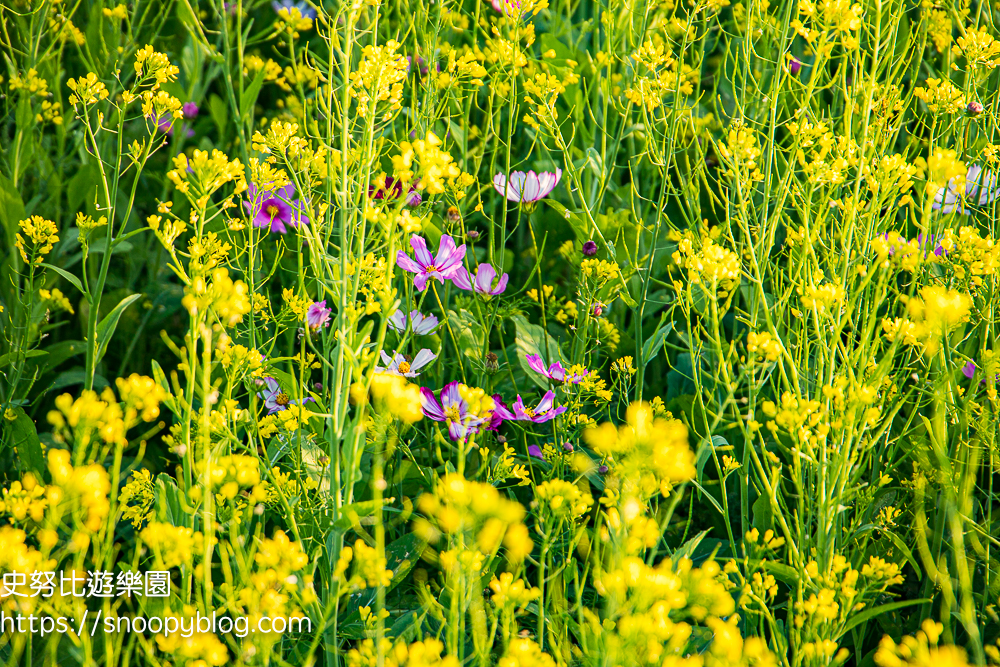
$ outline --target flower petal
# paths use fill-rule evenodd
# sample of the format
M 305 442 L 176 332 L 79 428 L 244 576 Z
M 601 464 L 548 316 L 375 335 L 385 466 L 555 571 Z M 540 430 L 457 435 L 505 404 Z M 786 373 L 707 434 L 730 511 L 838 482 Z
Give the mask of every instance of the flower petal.
M 416 371 L 425 366 L 438 357 L 437 355 L 429 349 L 424 348 L 420 350 L 415 356 L 410 365 L 411 371 Z
M 444 421 L 446 417 L 444 411 L 434 395 L 433 391 L 427 388 L 420 387 L 421 397 L 421 402 L 424 415 L 435 421 Z
M 421 266 L 404 252 L 401 250 L 397 252 L 396 261 L 397 266 L 406 271 L 419 274 L 423 272 L 423 267 Z
M 496 287 L 489 292 L 490 294 L 494 295 L 498 295 L 504 292 L 508 283 L 509 277 L 507 273 L 504 273 L 501 277 Z
M 522 201 L 527 202 L 534 202 L 539 200 L 541 188 L 538 175 L 533 171 L 529 171 L 525 180 L 524 189 L 522 196 Z
M 455 285 L 461 289 L 468 291 L 473 291 L 473 286 L 470 280 L 468 272 L 463 266 L 458 270 L 453 272 L 451 279 Z
M 423 267 L 431 266 L 435 260 L 426 246 L 426 242 L 424 238 L 416 235 L 412 235 L 410 240 L 410 244 L 414 248 L 416 261 Z
M 496 275 L 496 270 L 488 263 L 483 263 L 479 265 L 476 273 L 475 284 L 476 291 L 485 294 L 489 293 Z

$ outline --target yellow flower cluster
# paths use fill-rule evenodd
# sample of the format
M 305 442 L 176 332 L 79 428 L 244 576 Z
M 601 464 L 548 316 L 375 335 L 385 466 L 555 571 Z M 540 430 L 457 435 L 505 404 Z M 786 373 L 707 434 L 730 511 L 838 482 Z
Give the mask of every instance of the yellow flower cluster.
M 666 496 L 674 484 L 695 478 L 694 456 L 688 444 L 688 429 L 680 420 L 655 418 L 651 407 L 645 403 L 632 403 L 626 413 L 626 423 L 616 428 L 612 423 L 605 423 L 598 427 L 584 430 L 584 439 L 597 453 L 620 461 L 620 469 L 615 470 L 624 481 L 637 484 L 644 492 L 658 490 Z
M 539 589 L 528 585 L 521 579 L 514 580 L 513 574 L 509 572 L 503 572 L 494 576 L 489 585 L 493 593 L 491 601 L 499 609 L 510 611 L 516 610 L 522 610 L 532 601 L 538 598 L 541 594 Z
M 52 482 L 48 490 L 48 504 L 52 513 L 51 522 L 57 525 L 63 513 L 67 510 L 74 515 L 77 511 L 82 510 L 83 524 L 86 529 L 92 532 L 97 532 L 103 528 L 110 509 L 108 498 L 110 483 L 106 469 L 98 464 L 93 464 L 74 468 L 70 463 L 70 452 L 63 450 L 52 450 L 48 453 L 48 467 Z
M 661 106 L 665 97 L 673 94 L 692 95 L 698 75 L 698 71 L 673 57 L 670 45 L 659 34 L 647 40 L 632 56 L 635 62 L 645 70 L 644 75 L 636 77 L 634 84 L 625 90 L 624 95 L 633 104 L 642 108 L 651 113 Z
M 152 522 L 140 533 L 140 539 L 151 551 L 157 566 L 169 569 L 192 565 L 194 557 L 202 552 L 204 544 L 204 537 L 201 532 L 196 532 L 189 528 L 181 526 L 174 526 L 168 523 Z
M 239 159 L 230 160 L 226 154 L 216 149 L 211 152 L 195 149 L 191 157 L 182 153 L 174 158 L 174 169 L 166 174 L 178 190 L 185 194 L 196 207 L 201 208 L 207 204 L 208 197 L 227 183 L 236 182 L 235 194 L 239 194 L 248 188 L 244 176 L 244 168 Z
M 968 319 L 972 302 L 968 294 L 938 286 L 931 286 L 921 289 L 919 297 L 912 298 L 906 304 L 910 319 L 898 318 L 891 320 L 885 317 L 881 323 L 890 343 L 900 337 L 906 345 L 922 345 L 927 354 L 934 354 L 939 349 L 941 337 L 946 335 Z
M 164 634 L 156 635 L 157 648 L 166 655 L 178 660 L 187 660 L 186 664 L 196 667 L 222 667 L 230 662 L 230 656 L 225 645 L 215 634 L 209 633 L 196 632 L 186 638 L 182 633 Z
M 288 433 L 298 430 L 303 422 L 309 421 L 313 413 L 299 405 L 288 404 L 285 410 L 266 416 L 258 422 L 259 435 L 264 438 L 269 438 L 278 432 Z
M 384 102 L 388 104 L 388 108 L 382 115 L 382 121 L 388 121 L 401 107 L 403 84 L 407 77 L 408 65 L 406 58 L 396 52 L 400 49 L 400 43 L 390 39 L 383 45 L 368 45 L 363 48 L 361 61 L 357 70 L 351 73 L 350 95 L 358 101 L 358 116 L 366 117 L 370 111 L 376 112 L 378 103 Z
M 556 667 L 556 662 L 549 654 L 542 651 L 538 644 L 527 638 L 519 637 L 512 640 L 508 645 L 504 656 L 498 660 L 497 667 Z
M 58 229 L 55 223 L 39 216 L 32 216 L 19 222 L 19 232 L 15 236 L 15 246 L 18 250 L 24 263 L 37 265 L 42 263 L 44 256 L 51 252 L 55 243 L 59 242 Z M 27 238 L 27 245 L 23 235 Z
M 950 667 L 964 667 L 968 665 L 966 653 L 961 647 L 938 644 L 944 626 L 928 618 L 923 623 L 920 630 L 913 636 L 905 636 L 898 645 L 889 635 L 885 635 L 879 645 L 874 660 L 879 667 L 921 667 L 925 666 Z
M 168 398 L 168 393 L 151 378 L 133 373 L 127 378 L 118 378 L 115 383 L 118 389 L 119 397 L 126 407 L 124 419 L 129 424 L 135 422 L 137 416 L 146 422 L 152 422 L 160 415 L 159 405 Z
M 464 196 L 464 190 L 475 182 L 474 177 L 461 171 L 454 162 L 450 154 L 440 148 L 442 141 L 432 132 L 428 132 L 425 139 L 419 139 L 412 142 L 405 141 L 400 144 L 400 154 L 391 157 L 395 176 L 405 184 L 415 184 L 430 195 L 442 194 L 450 188 L 458 199 Z
M 809 310 L 814 310 L 819 314 L 827 314 L 831 315 L 839 314 L 839 310 L 834 307 L 843 302 L 846 293 L 842 286 L 827 283 L 819 286 L 807 286 L 803 291 L 800 287 L 800 301 L 803 307 Z
M 710 230 L 701 230 L 700 247 L 695 246 L 695 235 L 690 229 L 681 234 L 672 230 L 670 238 L 677 243 L 677 249 L 673 254 L 673 259 L 679 267 L 686 270 L 690 283 L 703 285 L 707 290 L 715 290 L 719 298 L 725 298 L 739 281 L 741 268 L 739 256 L 734 252 L 718 244 L 717 240 L 721 233 L 721 229 L 717 227 Z
M 86 76 L 68 80 L 67 85 L 73 92 L 69 98 L 69 103 L 75 106 L 80 102 L 85 106 L 96 104 L 99 101 L 107 98 L 109 94 L 107 87 L 101 82 L 93 72 L 89 72 Z
M 208 481 L 211 492 L 219 494 L 223 497 L 230 500 L 236 497 L 240 490 L 255 487 L 250 499 L 252 503 L 264 499 L 266 495 L 264 488 L 259 486 L 261 478 L 259 468 L 260 462 L 256 457 L 238 454 L 221 457 L 207 462 L 203 459 L 198 460 L 195 465 L 195 473 L 199 480 L 205 480 L 206 468 L 208 472 Z
M 348 651 L 345 657 L 347 667 L 459 667 L 460 663 L 454 655 L 441 656 L 445 646 L 439 639 L 427 639 L 423 641 L 416 641 L 408 645 L 402 641 L 393 642 L 384 638 L 381 643 L 381 651 L 377 651 L 373 639 L 365 639 L 354 648 Z
M 750 332 L 747 337 L 747 352 L 750 359 L 756 361 L 763 359 L 769 362 L 775 362 L 780 358 L 783 348 L 779 340 L 775 339 L 769 332 Z
M 39 297 L 44 301 L 49 301 L 57 307 L 71 314 L 75 312 L 68 298 L 58 288 L 54 288 L 50 290 L 44 289 L 39 289 Z
M 957 44 L 951 48 L 954 56 L 964 56 L 970 69 L 975 69 L 981 67 L 991 70 L 997 67 L 1000 62 L 1000 43 L 986 29 L 965 28 L 964 34 L 957 39 Z
M 810 447 L 824 440 L 831 427 L 819 400 L 800 399 L 787 391 L 782 394 L 779 407 L 773 401 L 764 401 L 761 406 L 763 413 L 772 420 L 767 422 L 767 426 L 772 432 L 777 433 L 778 429 L 783 429 L 791 435 L 800 444 Z
M 531 552 L 533 544 L 526 528 L 522 522 L 525 512 L 523 506 L 500 495 L 493 485 L 467 480 L 456 473 L 449 473 L 440 479 L 435 493 L 424 493 L 418 501 L 416 506 L 425 516 L 414 520 L 414 532 L 429 542 L 437 543 L 443 535 L 452 536 L 460 533 L 468 535 L 483 553 L 492 553 L 503 543 L 511 560 L 520 561 Z
M 574 521 L 579 519 L 589 512 L 592 502 L 589 492 L 585 493 L 576 485 L 560 479 L 553 479 L 538 485 L 535 490 L 535 498 L 532 505 L 541 516 L 543 521 L 553 519 L 557 522 L 565 520 Z
M 736 119 L 731 126 L 727 134 L 727 141 L 718 145 L 719 155 L 727 165 L 726 174 L 743 188 L 749 187 L 753 181 L 763 180 L 763 174 L 760 170 L 757 161 L 761 153 L 755 132 L 741 121 Z
M 177 66 L 171 64 L 168 57 L 164 54 L 154 50 L 152 46 L 148 44 L 136 52 L 136 60 L 134 64 L 135 73 L 138 81 L 143 82 L 148 78 L 155 79 L 154 88 L 163 83 L 176 80 L 179 70 Z
M 0 531 L 0 576 L 9 573 L 17 573 L 26 577 L 37 571 L 50 571 L 55 569 L 57 560 L 46 558 L 43 554 L 26 544 L 27 535 L 24 531 L 10 526 L 1 526 Z M 35 598 L 7 595 L 0 602 L 0 606 L 8 612 L 15 610 L 26 611 L 34 608 Z
M 48 422 L 55 427 L 55 434 L 57 441 L 66 442 L 68 438 L 67 429 L 71 430 L 78 446 L 86 446 L 94 435 L 109 444 L 124 444 L 126 429 L 135 424 L 126 424 L 123 411 L 110 388 L 105 388 L 100 396 L 94 391 L 84 391 L 76 400 L 69 394 L 63 394 L 56 398 L 55 403 L 56 410 L 50 411 L 47 416 Z
M 616 264 L 598 259 L 585 259 L 580 263 L 581 274 L 584 278 L 594 281 L 594 290 L 599 290 L 618 274 L 618 268 Z
M 40 523 L 43 519 L 45 510 L 48 504 L 46 493 L 46 487 L 37 483 L 33 474 L 29 472 L 24 475 L 23 481 L 14 481 L 9 489 L 4 487 L 2 500 L 0 500 L 0 514 L 8 515 L 12 522 L 22 522 L 29 518 L 33 523 Z
M 963 92 L 947 79 L 938 79 L 930 78 L 925 81 L 925 87 L 916 87 L 913 92 L 915 97 L 925 102 L 931 114 L 941 115 L 957 113 L 965 109 L 966 103 Z
M 155 499 L 154 486 L 150 471 L 145 468 L 134 473 L 131 479 L 123 488 L 119 495 L 118 500 L 123 509 L 122 518 L 129 520 L 136 529 L 140 529 L 142 525 L 148 518 Z
M 195 277 L 184 289 L 185 294 L 181 303 L 192 317 L 210 309 L 224 326 L 231 327 L 242 321 L 243 315 L 250 311 L 250 302 L 247 285 L 241 280 L 233 281 L 229 276 L 227 269 L 221 267 L 212 270 L 208 280 L 200 276 Z
M 371 393 L 376 402 L 384 406 L 389 412 L 403 421 L 410 424 L 420 421 L 423 417 L 420 388 L 416 385 L 410 383 L 400 376 L 384 373 L 377 373 L 372 377 Z

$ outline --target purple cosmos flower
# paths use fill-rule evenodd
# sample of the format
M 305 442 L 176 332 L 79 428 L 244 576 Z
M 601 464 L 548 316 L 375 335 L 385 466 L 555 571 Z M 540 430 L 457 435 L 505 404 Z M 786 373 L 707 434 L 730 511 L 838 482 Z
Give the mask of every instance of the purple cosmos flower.
M 431 315 L 423 315 L 417 310 L 412 310 L 409 315 L 409 325 L 412 329 L 413 333 L 417 335 L 427 335 L 435 331 L 439 323 L 438 317 Z M 388 327 L 400 334 L 406 333 L 407 325 L 407 316 L 402 310 L 396 310 L 388 321 Z
M 270 414 L 286 410 L 288 405 L 302 404 L 306 402 L 315 401 L 310 397 L 306 397 L 300 401 L 298 400 L 292 400 L 282 391 L 278 382 L 275 378 L 267 377 L 264 380 L 265 389 L 262 393 L 258 393 L 258 397 L 263 399 L 265 406 Z
M 934 247 L 933 253 L 937 258 L 947 254 L 947 250 L 939 243 L 935 243 L 935 236 L 932 234 L 928 235 L 926 242 L 922 233 L 916 237 L 919 250 L 923 252 L 925 258 L 930 248 Z M 890 246 L 888 253 L 890 255 L 895 255 L 895 246 Z M 890 232 L 886 232 L 883 236 L 888 242 L 890 239 Z
M 554 189 L 561 178 L 562 171 L 557 168 L 555 173 L 545 172 L 537 175 L 534 171 L 524 172 L 518 171 L 511 174 L 509 180 L 501 173 L 496 174 L 493 180 L 494 188 L 501 194 L 505 196 L 508 200 L 521 203 L 532 204 L 548 196 Z
M 402 182 L 393 177 L 386 177 L 381 183 L 374 182 L 369 185 L 369 197 L 376 200 L 389 199 L 394 199 L 402 195 Z M 422 197 L 416 189 L 417 188 L 411 186 L 405 198 L 405 203 L 409 206 L 414 207 L 419 205 L 422 201 Z
M 398 352 L 394 352 L 393 357 L 389 357 L 384 350 L 379 352 L 386 367 L 375 366 L 375 372 L 382 372 L 394 375 L 411 378 L 419 375 L 419 370 L 438 357 L 430 349 L 421 349 L 411 361 Z
M 982 207 L 993 201 L 1000 193 L 997 176 L 994 172 L 984 171 L 979 165 L 972 165 L 968 168 L 964 193 L 957 192 L 953 178 L 946 188 L 941 188 L 935 196 L 932 206 L 933 210 L 940 210 L 946 214 L 951 212 L 957 208 L 964 215 L 969 215 L 970 211 L 965 204 L 976 204 Z
M 428 279 L 435 278 L 443 284 L 446 279 L 453 278 L 456 272 L 463 269 L 462 261 L 466 251 L 466 245 L 457 247 L 450 235 L 442 235 L 437 256 L 433 257 L 427 248 L 425 239 L 414 234 L 409 241 L 414 250 L 415 260 L 411 258 L 402 250 L 398 251 L 396 261 L 397 265 L 405 270 L 416 274 L 414 278 L 414 286 L 421 292 L 425 290 Z
M 544 455 L 541 449 L 536 445 L 532 445 L 528 447 L 528 452 L 530 456 L 540 459 L 543 461 L 546 461 Z
M 297 2 L 294 0 L 274 0 L 272 3 L 272 9 L 279 14 L 281 9 L 290 9 L 294 8 L 298 9 L 303 18 L 312 19 L 316 19 L 316 11 L 303 0 Z
M 563 443 L 563 448 L 566 452 L 570 452 L 571 454 L 574 450 L 574 447 L 572 443 L 566 442 L 567 443 Z
M 489 425 L 485 429 L 489 431 L 496 431 L 504 421 L 511 421 L 516 419 L 515 415 L 503 400 L 499 394 L 495 394 L 492 396 L 495 405 Z
M 508 16 L 520 15 L 523 12 L 521 2 L 520 0 L 491 0 L 491 4 L 494 10 L 501 14 Z
M 558 383 L 562 383 L 568 381 L 574 384 L 579 383 L 589 372 L 585 371 L 581 374 L 574 374 L 567 377 L 566 369 L 557 361 L 552 363 L 548 368 L 545 367 L 544 362 L 539 355 L 526 355 L 526 359 L 531 369 L 540 374 Z
M 269 191 L 260 191 L 255 184 L 251 183 L 246 191 L 251 200 L 242 202 L 246 211 L 253 219 L 253 226 L 261 228 L 269 228 L 270 232 L 287 233 L 287 225 L 294 227 L 309 223 L 309 218 L 303 214 L 304 204 L 303 200 L 291 200 L 295 193 L 294 184 L 289 184 L 273 192 Z
M 183 114 L 185 119 L 193 119 L 197 116 L 199 112 L 199 108 L 197 104 L 193 102 L 188 102 L 183 104 L 182 109 Z
M 463 439 L 469 435 L 478 432 L 480 426 L 489 421 L 469 413 L 469 406 L 461 396 L 458 388 L 460 383 L 455 381 L 446 385 L 439 393 L 440 402 L 431 389 L 421 387 L 421 394 L 423 414 L 432 420 L 446 422 L 450 437 L 457 441 Z
M 156 119 L 157 129 L 162 132 L 172 137 L 174 133 L 173 118 L 171 114 L 165 114 Z M 189 128 L 185 128 L 185 136 L 188 138 L 195 136 L 194 131 Z
M 323 326 L 328 324 L 331 314 L 331 309 L 326 307 L 326 300 L 318 302 L 313 302 L 309 307 L 307 311 L 307 324 L 312 330 L 317 330 Z
M 582 252 L 584 256 L 591 257 L 596 255 L 598 248 L 597 243 L 591 240 L 584 243 L 582 248 Z
M 801 68 L 802 64 L 798 59 L 791 55 L 788 63 L 789 71 L 793 76 L 797 76 Z
M 464 290 L 476 292 L 485 295 L 499 295 L 505 291 L 509 277 L 505 272 L 494 287 L 494 281 L 497 275 L 496 270 L 488 263 L 482 263 L 477 267 L 474 283 L 470 280 L 469 272 L 463 267 L 452 278 L 455 285 Z
M 535 408 L 529 408 L 525 406 L 520 395 L 517 398 L 512 407 L 516 420 L 521 421 L 531 421 L 535 423 L 543 423 L 548 421 L 565 412 L 567 408 L 563 406 L 553 409 L 553 402 L 556 394 L 550 390 L 543 397 Z
M 964 366 L 962 370 L 963 375 L 970 380 L 973 379 L 978 369 L 977 365 L 974 361 L 970 360 Z M 980 378 L 980 384 L 985 384 L 987 381 L 987 377 Z M 1000 382 L 1000 372 L 995 377 L 994 382 Z

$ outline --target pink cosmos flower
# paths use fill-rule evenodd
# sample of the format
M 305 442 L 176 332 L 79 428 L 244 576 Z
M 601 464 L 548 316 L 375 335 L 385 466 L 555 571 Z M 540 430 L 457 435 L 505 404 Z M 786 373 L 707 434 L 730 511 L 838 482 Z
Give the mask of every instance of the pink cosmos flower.
M 402 183 L 394 177 L 386 177 L 383 182 L 372 182 L 369 187 L 369 196 L 373 199 L 379 200 L 386 199 L 394 199 L 398 197 L 402 194 Z M 406 196 L 405 203 L 409 206 L 414 207 L 419 205 L 422 201 L 422 197 L 416 189 L 417 188 L 411 186 Z
M 533 171 L 526 172 L 517 171 L 512 173 L 508 179 L 501 173 L 496 174 L 493 180 L 494 189 L 511 201 L 528 204 L 532 204 L 548 196 L 554 189 L 561 178 L 562 171 L 557 168 L 555 173 L 547 172 L 537 174 Z
M 543 461 L 546 461 L 544 455 L 540 447 L 536 445 L 532 445 L 528 447 L 528 452 L 530 456 L 540 459 Z
M 495 11 L 506 16 L 513 16 L 523 13 L 520 0 L 491 0 L 491 5 Z
M 318 302 L 313 302 L 309 307 L 307 311 L 307 324 L 311 329 L 316 330 L 328 324 L 331 314 L 331 309 L 326 307 L 326 300 Z
M 422 349 L 417 354 L 411 362 L 403 355 L 395 351 L 391 358 L 386 354 L 384 350 L 380 352 L 381 357 L 386 366 L 382 367 L 376 366 L 374 371 L 410 378 L 420 375 L 419 370 L 438 357 L 430 349 Z
M 544 362 L 539 355 L 526 355 L 526 359 L 531 369 L 540 374 L 558 383 L 569 382 L 573 384 L 578 384 L 589 372 L 585 371 L 581 374 L 573 374 L 568 377 L 566 370 L 558 361 L 554 362 L 546 369 Z
M 258 393 L 258 397 L 264 399 L 264 404 L 270 414 L 286 410 L 288 405 L 300 404 L 315 401 L 310 397 L 306 397 L 300 401 L 298 400 L 292 400 L 282 391 L 278 382 L 275 378 L 269 377 L 264 378 L 265 388 L 263 393 Z
M 477 417 L 469 411 L 469 406 L 461 396 L 458 388 L 460 383 L 455 381 L 446 385 L 439 393 L 440 402 L 431 389 L 421 387 L 421 394 L 423 414 L 434 421 L 446 422 L 450 437 L 457 441 L 465 438 L 470 434 L 476 433 L 483 424 L 488 423 L 488 419 Z
M 302 200 L 291 200 L 295 193 L 294 184 L 289 184 L 273 192 L 267 191 L 260 191 L 255 184 L 251 183 L 246 191 L 250 200 L 243 203 L 248 215 L 253 218 L 253 226 L 261 228 L 267 228 L 271 231 L 283 234 L 287 232 L 286 224 L 295 227 L 309 223 L 309 218 L 303 214 L 304 204 Z
M 169 136 L 173 136 L 174 132 L 173 121 L 174 120 L 171 114 L 165 114 L 157 118 L 157 129 L 162 132 L 163 132 Z M 185 137 L 190 138 L 195 136 L 195 132 L 189 128 L 185 128 Z
M 509 277 L 507 273 L 503 274 L 494 287 L 494 281 L 497 275 L 496 270 L 488 263 L 482 263 L 477 267 L 474 283 L 470 279 L 469 273 L 464 267 L 452 277 L 453 283 L 460 288 L 467 291 L 473 291 L 485 295 L 499 295 L 505 291 Z
M 965 204 L 976 204 L 980 206 L 984 206 L 996 199 L 1000 192 L 998 184 L 997 174 L 984 170 L 978 165 L 970 165 L 967 172 L 964 192 L 960 192 L 955 188 L 954 178 L 949 183 L 947 188 L 941 188 L 935 195 L 932 208 L 946 214 L 956 209 L 963 215 L 969 215 L 971 211 Z
M 187 102 L 182 105 L 182 111 L 185 119 L 193 119 L 197 116 L 199 112 L 199 108 L 197 104 L 193 102 Z
M 442 235 L 437 256 L 433 257 L 427 248 L 425 239 L 414 234 L 409 241 L 414 250 L 415 259 L 410 257 L 402 250 L 398 251 L 396 261 L 397 265 L 405 270 L 416 274 L 414 278 L 414 287 L 421 292 L 425 290 L 428 279 L 434 278 L 443 284 L 445 280 L 453 278 L 456 272 L 464 268 L 462 262 L 466 252 L 466 245 L 456 247 L 453 238 L 448 235 Z
M 489 431 L 497 431 L 500 425 L 505 421 L 512 421 L 516 419 L 516 415 L 510 410 L 499 394 L 495 394 L 492 396 L 495 405 L 489 425 L 485 429 Z
M 403 311 L 397 310 L 389 317 L 388 324 L 389 328 L 400 334 L 406 333 L 407 325 L 407 318 L 414 334 L 419 335 L 427 335 L 435 331 L 439 323 L 438 317 L 431 315 L 423 315 L 417 310 L 410 311 L 409 319 Z
M 529 408 L 525 406 L 520 394 L 512 406 L 516 421 L 530 421 L 536 423 L 543 423 L 548 421 L 565 412 L 567 408 L 563 406 L 553 409 L 553 404 L 555 396 L 554 392 L 550 390 L 546 393 L 538 404 L 533 408 Z

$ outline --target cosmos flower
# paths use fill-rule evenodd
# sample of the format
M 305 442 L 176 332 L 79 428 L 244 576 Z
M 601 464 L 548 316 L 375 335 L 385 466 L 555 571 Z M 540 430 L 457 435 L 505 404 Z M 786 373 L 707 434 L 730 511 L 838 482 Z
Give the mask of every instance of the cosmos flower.
M 272 0 L 272 9 L 278 14 L 283 9 L 290 9 L 294 8 L 298 9 L 302 17 L 311 20 L 316 18 L 316 12 L 308 3 L 303 0 L 297 2 L 294 0 Z
M 536 445 L 532 445 L 528 447 L 528 452 L 530 456 L 537 458 L 543 461 L 545 461 L 544 455 L 540 447 Z
M 971 360 L 966 363 L 962 369 L 963 375 L 968 379 L 973 379 L 978 370 L 979 370 L 977 364 Z M 987 377 L 980 378 L 980 384 L 985 384 L 987 381 Z M 1000 374 L 997 374 L 995 378 L 995 382 L 1000 382 Z
M 559 182 L 562 172 L 557 168 L 555 173 L 545 172 L 537 175 L 534 171 L 524 172 L 518 171 L 512 173 L 508 179 L 501 173 L 496 174 L 493 180 L 494 188 L 501 194 L 505 196 L 508 200 L 521 203 L 532 204 L 548 196 Z
M 369 196 L 373 199 L 377 200 L 388 199 L 394 199 L 402 195 L 402 184 L 398 179 L 391 177 L 385 177 L 382 183 L 374 182 L 369 185 Z M 413 207 L 417 206 L 422 202 L 422 198 L 416 188 L 411 186 L 406 196 L 405 203 L 409 206 Z
M 798 59 L 793 56 L 789 56 L 788 66 L 790 73 L 794 76 L 798 75 L 799 71 L 801 70 L 802 64 Z
M 307 397 L 301 400 L 292 400 L 282 391 L 278 382 L 275 378 L 269 377 L 264 378 L 265 388 L 262 393 L 258 393 L 258 397 L 263 399 L 265 406 L 270 414 L 286 410 L 288 405 L 301 404 L 307 402 L 314 401 L 312 397 Z
M 555 396 L 554 392 L 550 390 L 546 393 L 538 404 L 533 408 L 526 407 L 520 395 L 511 407 L 517 421 L 530 421 L 536 423 L 543 423 L 548 421 L 565 412 L 567 408 L 563 406 L 553 409 L 553 404 Z
M 412 329 L 413 333 L 417 335 L 427 335 L 434 332 L 438 326 L 439 322 L 438 318 L 433 315 L 423 315 L 417 310 L 412 310 L 409 314 L 409 325 Z M 405 333 L 407 326 L 407 316 L 402 310 L 397 310 L 389 317 L 388 324 L 389 328 L 400 334 Z
M 558 361 L 554 362 L 546 369 L 544 362 L 539 355 L 526 355 L 526 359 L 531 369 L 540 374 L 556 382 L 561 383 L 568 381 L 574 384 L 578 384 L 589 373 L 585 371 L 581 374 L 574 374 L 568 377 L 566 371 Z
M 429 349 L 421 349 L 411 362 L 403 355 L 395 351 L 391 359 L 384 350 L 380 351 L 381 358 L 386 365 L 385 367 L 376 366 L 374 370 L 376 371 L 409 378 L 416 377 L 421 373 L 417 372 L 432 361 L 438 356 Z
M 997 174 L 983 170 L 979 165 L 969 165 L 966 177 L 964 193 L 959 192 L 956 188 L 955 179 L 950 180 L 947 188 L 941 188 L 936 194 L 932 206 L 933 210 L 940 210 L 946 214 L 956 209 L 964 215 L 969 215 L 971 211 L 966 205 L 971 204 L 983 206 L 993 201 L 1000 193 L 1000 188 L 998 184 Z
M 496 431 L 504 421 L 512 421 L 516 419 L 516 415 L 512 412 L 499 394 L 494 394 L 492 397 L 494 401 L 494 408 L 489 425 L 485 429 L 489 431 Z
M 331 309 L 326 307 L 326 300 L 315 302 L 310 305 L 307 311 L 307 324 L 312 330 L 317 330 L 323 326 L 328 324 L 331 314 Z
M 255 184 L 251 183 L 246 192 L 251 200 L 243 202 L 247 214 L 253 217 L 253 226 L 261 228 L 269 228 L 270 232 L 287 233 L 287 225 L 294 227 L 309 223 L 308 217 L 303 214 L 304 204 L 302 200 L 291 200 L 295 193 L 294 184 L 289 184 L 273 192 L 269 191 L 260 191 Z
M 199 108 L 197 104 L 193 102 L 188 102 L 183 104 L 182 109 L 183 114 L 185 119 L 193 119 L 197 116 L 199 112 Z
M 939 243 L 935 242 L 935 235 L 931 234 L 927 236 L 926 242 L 923 234 L 921 233 L 916 238 L 918 249 L 926 257 L 932 246 L 934 248 L 933 253 L 937 258 L 947 254 L 947 250 Z M 889 246 L 888 255 L 895 255 L 895 246 Z M 890 238 L 890 232 L 886 232 L 883 236 L 888 241 L 893 242 Z
M 494 281 L 497 275 L 496 270 L 488 263 L 483 263 L 478 266 L 474 282 L 470 280 L 469 272 L 463 267 L 452 278 L 455 285 L 464 290 L 476 292 L 485 295 L 499 295 L 505 291 L 509 278 L 508 274 L 504 273 L 494 287 Z
M 469 411 L 469 406 L 459 392 L 459 382 L 454 380 L 439 391 L 440 402 L 433 391 L 427 388 L 421 388 L 421 395 L 423 414 L 434 421 L 446 422 L 450 437 L 454 440 L 460 440 L 472 433 L 476 433 L 483 424 L 488 423 L 489 419 L 478 417 Z
M 173 118 L 171 114 L 164 114 L 157 119 L 157 129 L 162 132 L 172 137 L 174 133 Z M 185 135 L 188 139 L 195 136 L 194 131 L 189 128 L 185 128 Z
M 437 256 L 433 257 L 427 248 L 425 239 L 414 234 L 409 241 L 414 250 L 415 259 L 410 257 L 402 250 L 398 251 L 396 264 L 405 270 L 416 274 L 414 278 L 414 287 L 421 292 L 425 290 L 428 279 L 434 278 L 443 284 L 446 280 L 454 277 L 455 273 L 463 268 L 462 261 L 466 252 L 466 245 L 457 247 L 450 235 L 442 235 Z
M 520 0 L 491 0 L 491 4 L 494 10 L 505 16 L 511 16 L 523 13 L 521 2 Z

